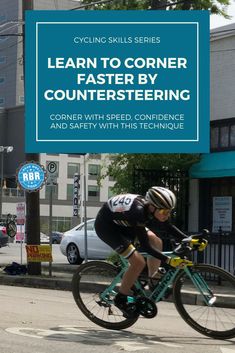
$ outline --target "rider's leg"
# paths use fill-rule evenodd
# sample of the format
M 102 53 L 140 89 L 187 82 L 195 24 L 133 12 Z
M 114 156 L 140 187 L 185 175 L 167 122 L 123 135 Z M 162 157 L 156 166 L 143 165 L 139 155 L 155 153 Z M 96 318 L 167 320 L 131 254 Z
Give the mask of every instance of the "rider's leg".
M 127 261 L 129 261 L 129 265 L 128 269 L 124 275 L 122 279 L 122 282 L 119 291 L 121 294 L 128 295 L 131 293 L 131 287 L 133 286 L 139 275 L 141 273 L 145 266 L 145 262 L 144 258 L 141 254 L 136 251 L 134 251 Z
M 157 271 L 162 261 L 153 257 L 149 257 L 147 258 L 148 272 L 148 276 L 150 277 L 154 277 L 154 274 L 158 272 Z M 147 234 L 148 234 L 149 241 L 152 247 L 160 251 L 162 251 L 163 247 L 163 244 L 161 239 L 157 236 L 152 231 L 148 230 Z

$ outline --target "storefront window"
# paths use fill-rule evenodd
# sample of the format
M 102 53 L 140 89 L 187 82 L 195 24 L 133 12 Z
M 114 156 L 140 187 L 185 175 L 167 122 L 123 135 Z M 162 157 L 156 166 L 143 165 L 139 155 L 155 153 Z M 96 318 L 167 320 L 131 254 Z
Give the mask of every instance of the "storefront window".
M 212 127 L 211 130 L 211 148 L 213 149 L 218 148 L 219 134 L 219 128 L 217 127 Z
M 231 147 L 235 147 L 235 125 L 231 125 L 230 132 L 230 145 Z

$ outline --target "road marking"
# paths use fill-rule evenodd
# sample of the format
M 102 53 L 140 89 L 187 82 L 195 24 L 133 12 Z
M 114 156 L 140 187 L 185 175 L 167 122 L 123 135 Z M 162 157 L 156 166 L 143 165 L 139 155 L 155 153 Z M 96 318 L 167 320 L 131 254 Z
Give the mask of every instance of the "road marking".
M 150 348 L 139 343 L 132 342 L 126 341 L 119 341 L 114 344 L 115 345 L 121 347 L 121 350 L 128 351 L 135 351 L 148 349 Z
M 140 336 L 137 338 L 135 333 L 126 333 L 114 331 L 110 330 L 110 331 L 99 329 L 91 329 L 81 328 L 74 326 L 70 326 L 62 325 L 52 329 L 43 329 L 28 327 L 15 327 L 5 328 L 8 333 L 24 336 L 27 337 L 40 339 L 50 337 L 50 339 L 61 340 L 66 341 L 85 343 L 87 344 L 88 341 L 93 342 L 100 342 L 98 343 L 105 346 L 110 345 L 118 346 L 120 350 L 129 351 L 141 351 L 152 348 L 156 345 L 160 345 L 173 348 L 183 348 L 183 346 L 170 343 L 157 341 L 152 339 L 154 337 L 145 336 L 142 339 Z M 229 352 L 223 351 L 221 353 L 235 353 L 230 350 Z
M 170 343 L 168 343 L 157 341 L 151 340 L 151 342 L 157 344 L 169 347 L 178 348 L 182 348 L 183 346 Z

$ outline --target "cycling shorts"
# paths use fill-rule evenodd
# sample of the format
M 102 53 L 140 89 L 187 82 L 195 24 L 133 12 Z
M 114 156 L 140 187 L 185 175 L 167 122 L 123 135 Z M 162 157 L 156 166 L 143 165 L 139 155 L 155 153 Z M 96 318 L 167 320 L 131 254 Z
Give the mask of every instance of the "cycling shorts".
M 98 214 L 96 218 L 95 225 L 95 229 L 97 234 L 99 238 L 103 241 L 119 254 L 127 259 L 133 254 L 136 249 L 133 243 L 136 237 L 133 233 L 133 228 L 129 227 L 121 226 L 114 223 L 107 214 L 106 211 L 101 209 Z

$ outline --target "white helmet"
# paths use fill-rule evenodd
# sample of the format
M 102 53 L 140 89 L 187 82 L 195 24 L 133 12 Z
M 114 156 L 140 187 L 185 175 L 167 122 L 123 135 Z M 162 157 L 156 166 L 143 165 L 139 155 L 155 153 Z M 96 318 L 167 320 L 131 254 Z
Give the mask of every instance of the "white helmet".
M 173 192 L 166 188 L 161 187 L 153 186 L 147 192 L 145 197 L 149 204 L 150 204 L 159 209 L 174 209 L 176 205 L 176 198 Z

